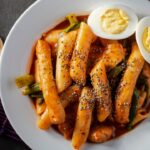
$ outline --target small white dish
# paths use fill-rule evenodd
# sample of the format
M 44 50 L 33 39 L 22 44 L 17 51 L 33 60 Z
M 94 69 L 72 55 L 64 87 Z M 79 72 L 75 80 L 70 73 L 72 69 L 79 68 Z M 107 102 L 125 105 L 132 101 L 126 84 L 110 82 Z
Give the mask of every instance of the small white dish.
M 135 33 L 136 27 L 137 23 L 138 25 L 138 18 L 135 12 L 129 7 L 128 6 L 117 3 L 118 4 L 112 3 L 108 3 L 110 4 L 105 5 L 107 4 L 101 6 L 93 11 L 89 16 L 88 19 L 88 24 L 96 35 L 103 38 L 107 39 L 116 40 L 124 39 L 130 36 Z M 122 32 L 117 34 L 109 34 L 103 31 L 102 27 L 101 26 L 100 19 L 104 12 L 109 9 L 115 9 L 114 8 L 116 9 L 120 9 L 127 14 L 127 15 L 129 19 L 127 28 Z
M 136 39 L 141 53 L 145 60 L 149 63 L 150 63 L 150 52 L 147 51 L 144 46 L 142 41 L 143 37 L 144 29 L 148 27 L 150 27 L 150 16 L 146 16 L 148 17 L 143 17 L 145 18 L 141 19 L 137 26 L 136 31 Z

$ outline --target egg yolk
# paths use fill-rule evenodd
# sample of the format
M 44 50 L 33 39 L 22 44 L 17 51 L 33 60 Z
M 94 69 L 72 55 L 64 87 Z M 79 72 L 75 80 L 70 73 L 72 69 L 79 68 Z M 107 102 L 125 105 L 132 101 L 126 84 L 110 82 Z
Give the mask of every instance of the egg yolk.
M 149 53 L 150 51 L 150 27 L 149 27 L 145 28 L 145 29 L 143 33 L 143 36 L 142 41 L 143 39 L 143 44 L 145 48 Z
M 112 8 L 114 9 L 109 9 L 105 11 L 103 15 L 101 17 L 100 21 L 102 30 L 107 33 L 110 34 L 118 34 L 124 31 L 127 27 L 129 22 L 129 18 L 126 13 L 122 10 L 117 8 Z

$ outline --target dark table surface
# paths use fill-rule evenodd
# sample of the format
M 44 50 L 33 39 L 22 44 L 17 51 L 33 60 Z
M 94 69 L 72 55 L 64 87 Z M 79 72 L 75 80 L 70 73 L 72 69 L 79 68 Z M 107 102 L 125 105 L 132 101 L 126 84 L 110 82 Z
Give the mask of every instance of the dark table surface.
M 4 38 L 2 39 L 4 40 L 8 34 L 9 32 L 9 31 L 18 17 L 23 13 L 26 8 L 34 2 L 37 0 L 0 0 L 0 37 Z
M 2 38 L 4 42 L 10 30 L 14 23 L 17 19 L 28 6 L 32 4 L 32 3 L 37 0 L 0 0 L 0 38 Z M 3 150 L 29 150 L 29 148 L 23 143 L 19 140 L 14 140 L 5 136 L 0 136 L 0 149 Z M 0 115 L 4 115 L 3 113 Z

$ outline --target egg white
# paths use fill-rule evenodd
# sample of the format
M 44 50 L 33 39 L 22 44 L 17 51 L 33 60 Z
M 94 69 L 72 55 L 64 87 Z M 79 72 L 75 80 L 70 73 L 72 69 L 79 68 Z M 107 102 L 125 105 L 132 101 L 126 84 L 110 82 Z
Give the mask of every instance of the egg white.
M 117 4 L 113 3 L 115 4 L 110 4 L 104 5 L 96 9 L 89 15 L 88 20 L 88 22 L 87 20 L 89 26 L 90 26 L 94 33 L 95 34 L 100 37 L 108 39 L 117 40 L 124 39 L 130 36 L 135 33 L 137 22 L 138 24 L 138 18 L 134 11 L 132 9 L 125 5 L 121 4 Z M 129 18 L 129 22 L 127 28 L 122 32 L 118 34 L 109 34 L 103 31 L 101 27 L 100 20 L 101 16 L 103 15 L 106 10 L 110 9 L 113 8 L 117 8 L 122 10 L 127 14 Z

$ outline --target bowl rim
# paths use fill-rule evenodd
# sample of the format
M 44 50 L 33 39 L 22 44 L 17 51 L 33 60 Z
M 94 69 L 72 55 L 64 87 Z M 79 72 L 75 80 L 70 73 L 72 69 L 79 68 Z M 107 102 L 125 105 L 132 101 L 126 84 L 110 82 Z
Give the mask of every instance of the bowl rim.
M 0 81 L 2 80 L 1 73 L 2 75 L 1 71 L 2 73 L 1 69 L 2 71 L 2 62 L 4 58 L 3 56 L 5 52 L 6 46 L 7 45 L 12 33 L 13 33 L 14 30 L 17 25 L 18 24 L 19 24 L 23 17 L 27 15 L 32 9 L 34 7 L 40 4 L 40 2 L 44 1 L 42 0 L 38 0 L 34 2 L 25 9 L 24 11 L 15 22 L 9 32 L 7 36 L 2 49 L 0 55 Z M 13 120 L 10 116 L 6 105 L 5 106 L 5 102 L 2 100 L 6 99 L 3 97 L 2 90 L 2 84 L 0 84 L 0 96 L 2 105 L 5 113 L 11 125 L 17 134 L 23 142 L 31 148 L 28 142 L 22 135 L 15 126 L 16 126 Z

